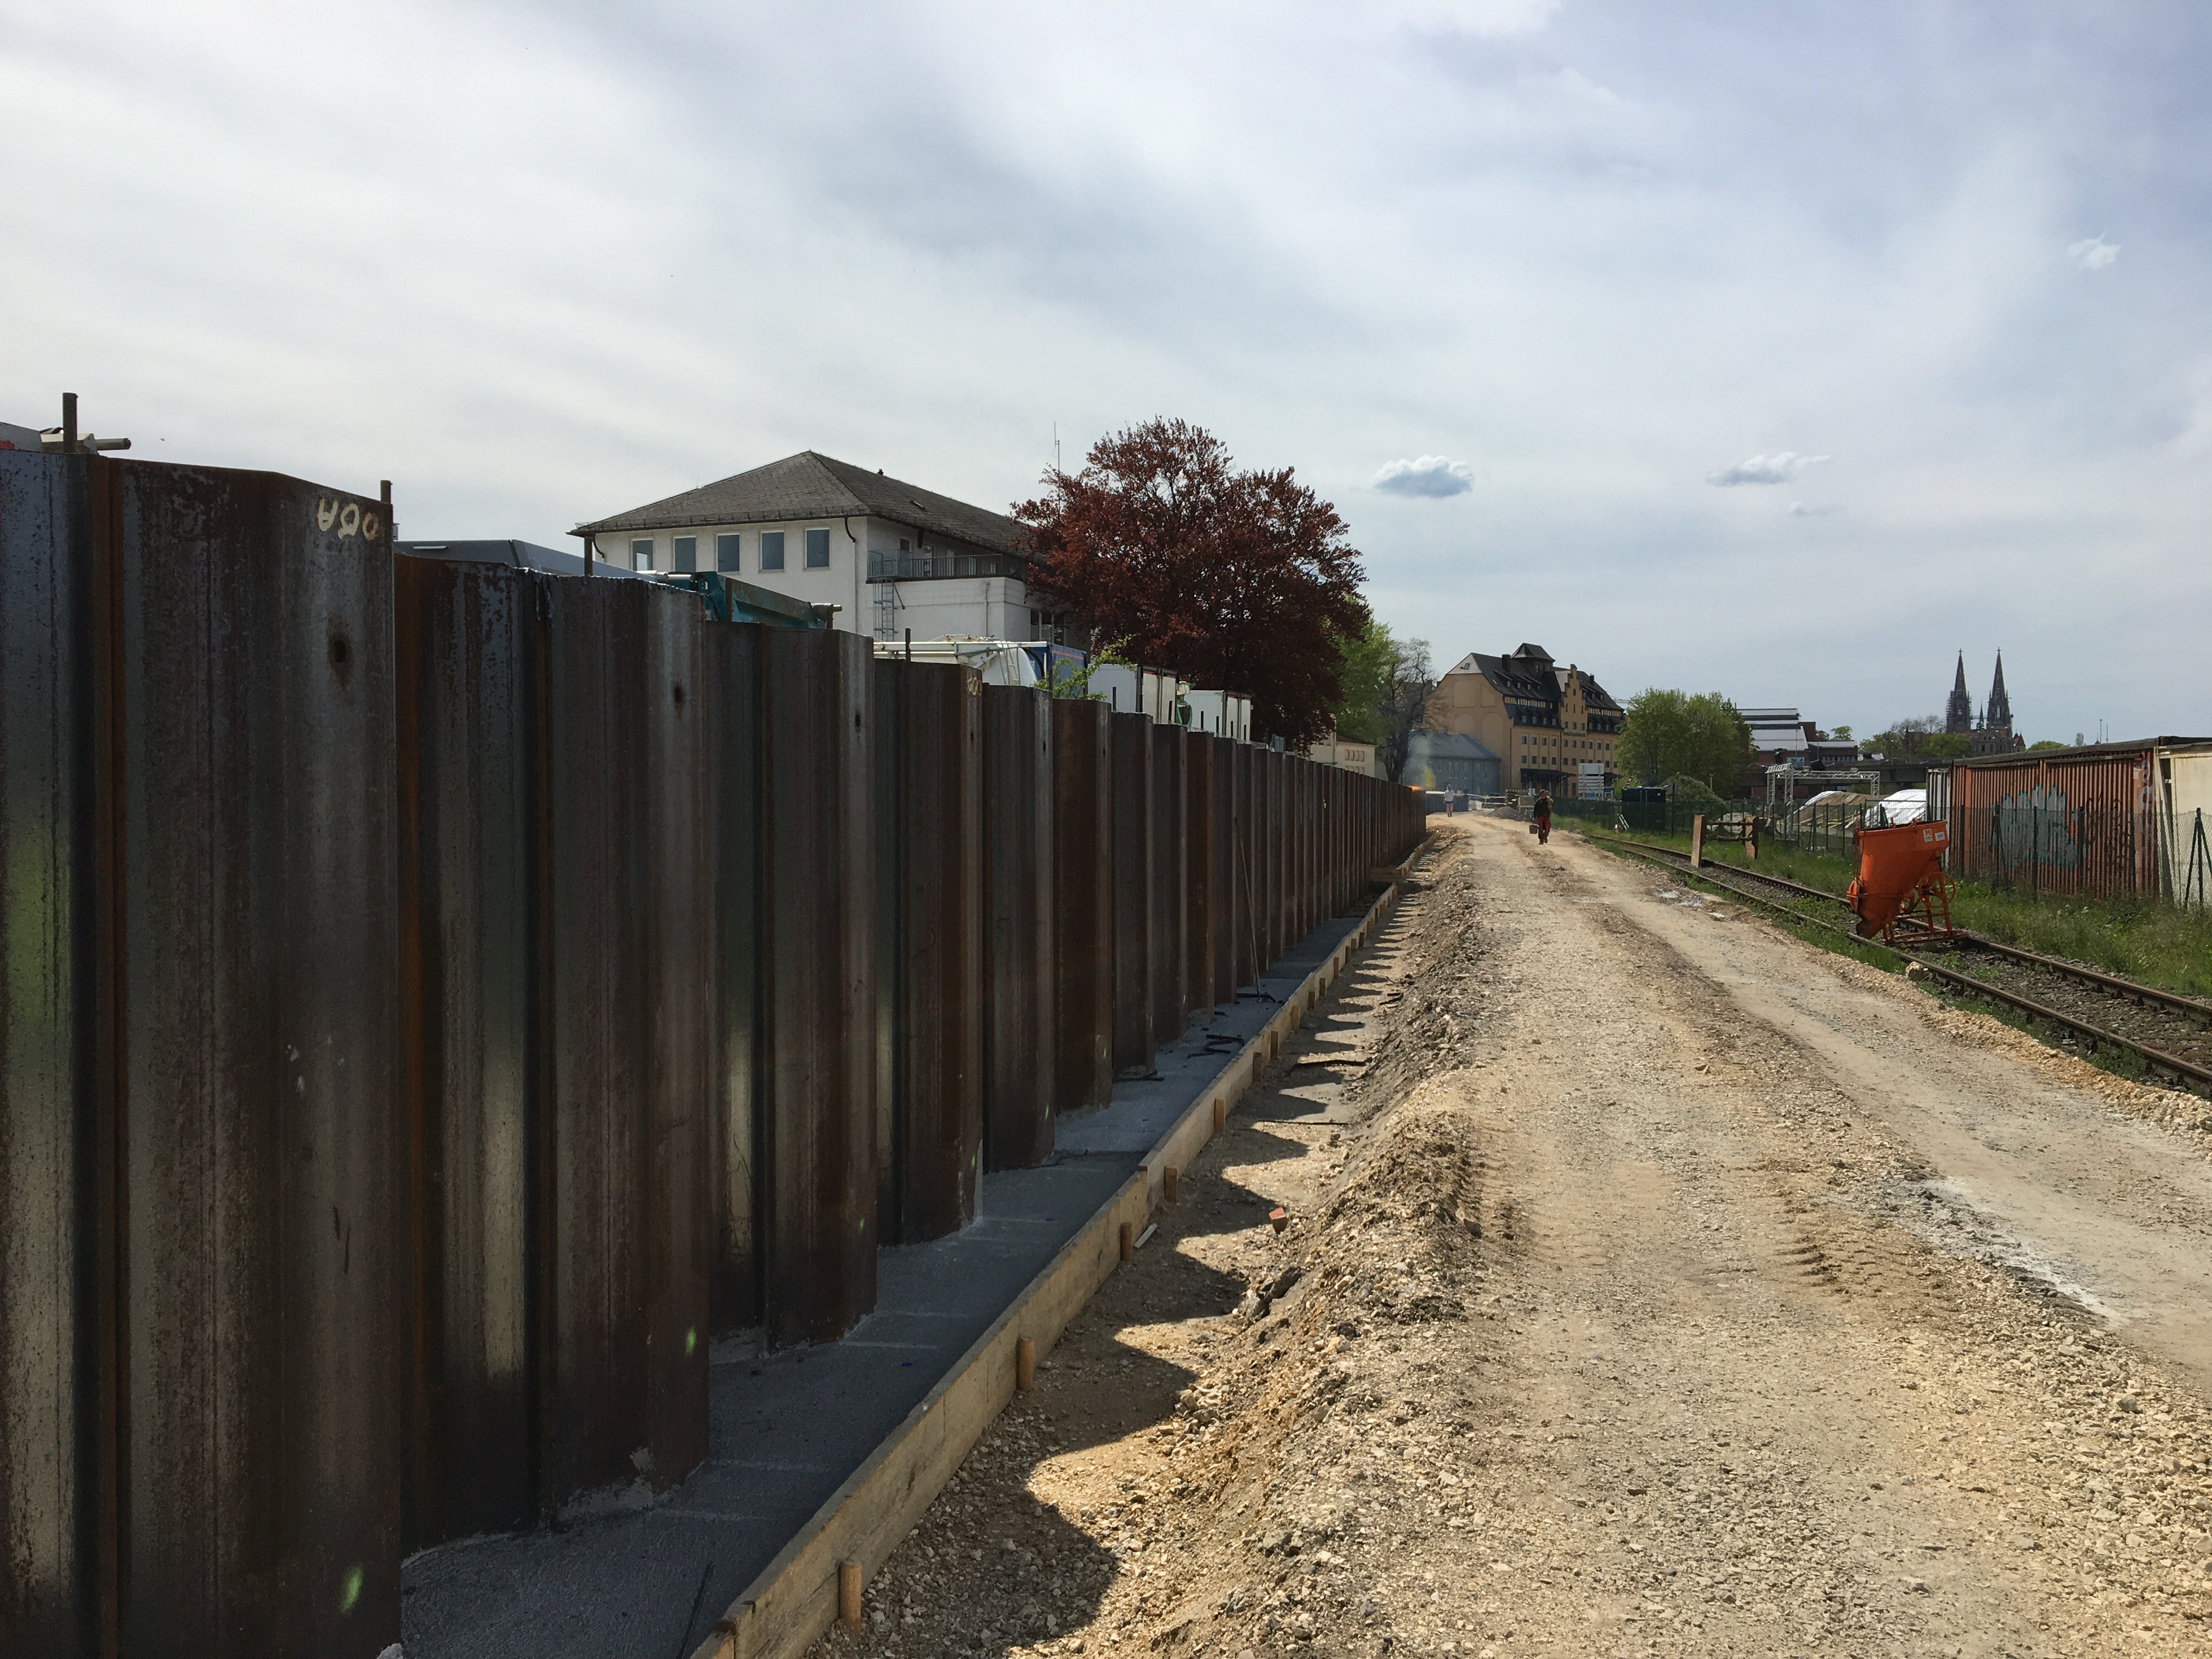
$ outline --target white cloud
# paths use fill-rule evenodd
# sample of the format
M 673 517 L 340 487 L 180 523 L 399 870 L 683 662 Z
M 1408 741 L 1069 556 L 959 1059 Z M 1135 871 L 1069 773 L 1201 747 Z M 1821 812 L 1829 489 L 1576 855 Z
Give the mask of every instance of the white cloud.
M 2069 257 L 2078 268 L 2086 270 L 2103 270 L 2115 263 L 2121 251 L 2119 245 L 2107 243 L 2100 235 L 2071 243 L 2067 249 Z
M 1792 517 L 1819 517 L 1832 516 L 1843 511 L 1839 504 L 1833 502 L 1813 504 L 1800 501 L 1792 503 L 1789 512 Z
M 1830 460 L 1827 455 L 1805 455 L 1786 451 L 1770 455 L 1755 455 L 1738 464 L 1714 471 L 1706 476 L 1708 483 L 1723 488 L 1746 485 L 1771 485 L 1790 482 L 1806 467 Z
M 1371 479 L 1370 487 L 1382 493 L 1416 497 L 1447 497 L 1464 493 L 1473 488 L 1474 474 L 1470 465 L 1440 456 L 1425 455 L 1413 460 L 1397 459 L 1384 465 Z
M 275 470 L 368 492 L 392 477 L 404 534 L 567 540 L 569 526 L 810 447 L 996 508 L 1029 495 L 1054 453 L 1159 413 L 1202 422 L 1249 465 L 1294 465 L 1352 520 L 1378 616 L 1452 659 L 1534 635 L 1615 688 L 1680 684 L 1683 661 L 1726 657 L 1732 694 L 1879 724 L 1901 683 L 1938 708 L 1951 672 L 1947 607 L 1994 606 L 2018 720 L 2038 737 L 2094 724 L 2170 732 L 2212 722 L 2212 691 L 2176 674 L 2212 605 L 2212 563 L 2197 556 L 2212 416 L 2212 244 L 2201 209 L 2212 8 L 1650 7 L 1628 0 L 1376 0 L 1131 1 L 1091 9 L 977 0 L 799 8 L 753 0 L 202 2 L 190 8 L 5 7 L 0 94 L 25 161 L 9 173 L 0 301 L 40 320 L 10 335 L 0 419 L 50 426 L 63 386 L 137 454 Z M 1773 490 L 1689 491 L 1742 438 L 1817 437 L 1850 461 L 1850 503 L 1795 532 L 1868 586 L 1929 597 L 1925 630 L 1882 608 L 1838 621 L 1831 653 L 1802 651 L 1792 586 L 1764 582 L 1778 514 L 1829 499 L 1817 466 Z M 1378 456 L 1417 457 L 1447 437 L 1482 475 L 1459 507 L 1371 489 Z M 2118 262 L 2077 270 L 2084 224 L 2161 227 L 2124 307 L 2098 303 Z M 2081 641 L 2130 640 L 2087 683 L 2037 671 L 2082 659 Z M 2114 581 L 2072 580 L 2091 550 Z

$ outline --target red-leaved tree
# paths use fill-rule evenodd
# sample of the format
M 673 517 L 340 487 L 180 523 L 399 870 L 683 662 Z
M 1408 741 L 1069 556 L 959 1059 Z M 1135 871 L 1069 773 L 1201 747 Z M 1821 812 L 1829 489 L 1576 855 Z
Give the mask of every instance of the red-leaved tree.
M 1368 618 L 1358 590 L 1364 568 L 1334 507 L 1294 480 L 1293 471 L 1237 471 L 1221 442 L 1186 421 L 1158 418 L 1097 441 L 1078 475 L 1048 470 L 1043 495 L 1012 508 L 1028 529 L 1033 582 L 1079 616 L 1100 641 L 1120 641 L 1133 660 L 1170 672 L 1201 687 L 1249 694 L 1259 732 L 1297 747 L 1327 734 L 1341 694 L 1342 641 L 1358 635 Z

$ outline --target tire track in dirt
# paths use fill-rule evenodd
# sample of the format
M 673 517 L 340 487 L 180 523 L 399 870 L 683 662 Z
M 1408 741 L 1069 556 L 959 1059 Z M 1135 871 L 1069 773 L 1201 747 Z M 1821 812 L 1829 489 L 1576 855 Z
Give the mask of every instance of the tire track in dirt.
M 1772 983 L 1753 998 L 1741 963 L 1679 948 L 1682 928 L 1749 928 L 1562 841 L 1542 850 L 1483 823 L 1448 826 L 1426 879 L 1191 1172 L 1155 1243 L 1108 1285 L 869 1593 L 870 1627 L 824 1644 L 839 1654 L 2041 1654 L 2200 1651 L 2212 1610 L 2206 1412 L 2193 1389 L 2041 1279 L 1992 1265 L 1969 1209 L 1929 1195 L 1938 1170 L 1860 1073 L 1838 1072 L 1814 1037 L 1866 1025 L 1861 970 L 1778 936 L 1747 951 Z M 2062 1087 L 2002 1047 L 1945 1062 L 1952 1076 Z M 1303 1087 L 1298 1059 L 1352 1047 L 1368 1061 L 1331 1091 Z M 1263 1220 L 1275 1202 L 1295 1218 L 1279 1237 Z

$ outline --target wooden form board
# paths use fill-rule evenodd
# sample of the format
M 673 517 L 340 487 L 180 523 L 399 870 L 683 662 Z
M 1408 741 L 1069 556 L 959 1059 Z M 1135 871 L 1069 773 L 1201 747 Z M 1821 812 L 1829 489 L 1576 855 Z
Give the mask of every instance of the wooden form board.
M 1212 1135 L 1215 1101 L 1234 1105 L 1373 933 L 1426 844 L 1425 841 L 1402 865 L 1374 874 L 1388 884 L 1358 926 L 1301 984 L 1269 1023 L 1225 1065 L 1136 1170 L 737 1599 L 692 1659 L 797 1659 L 837 1618 L 839 1564 L 857 1561 L 865 1577 L 873 1576 L 920 1518 L 1014 1391 L 1017 1346 L 1025 1338 L 1045 1353 L 1118 1265 L 1121 1224 L 1141 1229 L 1159 1200 L 1166 1167 L 1185 1168 Z

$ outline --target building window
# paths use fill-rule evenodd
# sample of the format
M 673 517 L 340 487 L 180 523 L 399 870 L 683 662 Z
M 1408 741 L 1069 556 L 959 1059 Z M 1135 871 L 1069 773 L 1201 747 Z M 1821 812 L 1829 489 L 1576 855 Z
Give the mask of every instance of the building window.
M 696 574 L 697 567 L 697 538 L 694 537 L 677 537 L 672 538 L 671 568 L 673 574 Z
M 808 530 L 805 532 L 805 568 L 811 569 L 827 569 L 830 564 L 830 532 L 827 528 Z
M 634 570 L 650 571 L 653 568 L 653 541 L 649 538 L 633 539 L 630 544 Z
M 784 547 L 785 533 L 781 532 L 766 532 L 761 533 L 759 540 L 759 569 L 763 571 L 781 571 L 784 568 Z
M 735 573 L 740 569 L 740 536 L 737 533 L 726 533 L 715 536 L 716 570 L 724 572 Z

